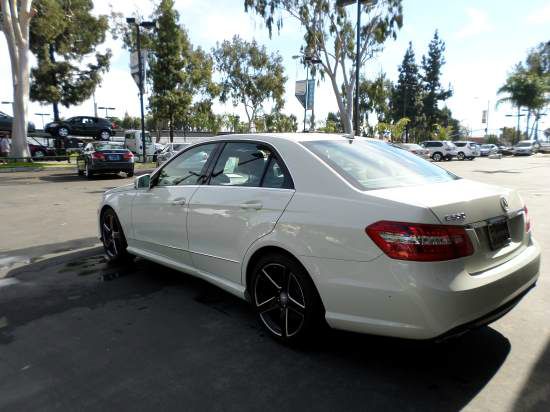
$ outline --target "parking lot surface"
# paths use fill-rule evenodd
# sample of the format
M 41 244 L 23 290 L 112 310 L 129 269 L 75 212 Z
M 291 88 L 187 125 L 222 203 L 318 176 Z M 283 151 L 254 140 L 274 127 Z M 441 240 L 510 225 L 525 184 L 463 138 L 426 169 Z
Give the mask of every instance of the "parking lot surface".
M 492 325 L 440 344 L 392 339 L 328 331 L 308 350 L 291 349 L 277 344 L 263 333 L 247 304 L 202 281 L 141 259 L 123 266 L 112 266 L 104 260 L 96 235 L 96 208 L 103 190 L 131 182 L 127 178 L 99 177 L 88 182 L 71 171 L 0 173 L 0 407 L 0 411 L 100 409 L 129 410 L 173 409 L 186 410 L 391 410 L 550 411 L 550 221 L 550 156 L 537 155 L 532 157 L 443 162 L 439 165 L 465 178 L 516 188 L 528 205 L 543 256 L 541 276 L 536 288 L 509 314 Z

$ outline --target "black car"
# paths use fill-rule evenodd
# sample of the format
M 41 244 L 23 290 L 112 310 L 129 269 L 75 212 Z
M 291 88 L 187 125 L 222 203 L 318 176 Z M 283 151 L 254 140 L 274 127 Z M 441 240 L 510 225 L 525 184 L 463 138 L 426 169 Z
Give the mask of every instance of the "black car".
M 77 116 L 61 121 L 53 122 L 46 124 L 45 129 L 46 132 L 55 137 L 67 137 L 68 135 L 87 136 L 93 137 L 97 140 L 109 140 L 110 136 L 114 135 L 113 129 L 116 127 L 110 120 L 102 118 L 85 116 Z
M 123 143 L 115 142 L 93 142 L 87 144 L 77 159 L 77 171 L 79 175 L 90 178 L 96 174 L 116 173 L 123 172 L 129 177 L 133 176 L 134 172 L 134 157 L 131 151 L 123 147 Z
M 6 114 L 0 111 L 0 132 L 6 132 L 11 133 L 12 131 L 13 117 Z M 27 127 L 29 132 L 33 132 L 35 131 L 35 127 L 34 123 L 30 122 L 29 122 Z

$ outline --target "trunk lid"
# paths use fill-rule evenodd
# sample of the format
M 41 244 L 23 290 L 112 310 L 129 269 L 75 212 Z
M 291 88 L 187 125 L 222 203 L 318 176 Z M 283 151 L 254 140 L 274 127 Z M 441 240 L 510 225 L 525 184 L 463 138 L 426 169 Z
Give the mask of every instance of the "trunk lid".
M 466 270 L 473 275 L 503 263 L 520 253 L 528 242 L 528 236 L 525 231 L 525 216 L 523 212 L 523 203 L 517 192 L 513 190 L 463 179 L 448 182 L 417 186 L 402 187 L 370 191 L 369 195 L 375 196 L 410 205 L 429 208 L 442 224 L 466 226 L 476 253 L 466 258 Z M 506 219 L 511 240 L 508 245 L 495 249 L 491 247 L 488 225 L 502 219 Z M 501 199 L 505 199 L 508 207 L 504 208 Z

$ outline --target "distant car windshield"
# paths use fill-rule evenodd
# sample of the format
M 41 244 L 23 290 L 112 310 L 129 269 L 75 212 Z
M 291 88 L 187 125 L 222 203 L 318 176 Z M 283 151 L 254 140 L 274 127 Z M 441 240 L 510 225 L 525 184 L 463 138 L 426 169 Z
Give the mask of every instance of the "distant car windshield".
M 532 146 L 532 143 L 528 142 L 521 142 L 517 144 L 516 147 L 528 147 Z
M 345 141 L 327 140 L 323 141 L 310 141 L 301 143 L 320 158 L 351 184 L 361 190 L 369 190 L 443 182 L 459 179 L 455 175 L 418 157 L 411 153 L 376 141 L 357 140 Z
M 178 151 L 182 149 L 188 145 L 182 144 L 175 144 L 171 147 L 173 147 L 173 151 Z
M 489 144 L 485 144 L 481 146 L 482 148 L 487 149 L 491 149 L 493 146 Z
M 94 145 L 94 149 L 98 151 L 105 150 L 122 149 L 124 148 L 122 143 L 114 142 L 111 142 L 107 143 L 98 143 Z
M 406 144 L 400 144 L 401 147 L 411 150 L 418 150 L 423 148 L 420 146 L 421 145 L 409 143 L 404 143 Z

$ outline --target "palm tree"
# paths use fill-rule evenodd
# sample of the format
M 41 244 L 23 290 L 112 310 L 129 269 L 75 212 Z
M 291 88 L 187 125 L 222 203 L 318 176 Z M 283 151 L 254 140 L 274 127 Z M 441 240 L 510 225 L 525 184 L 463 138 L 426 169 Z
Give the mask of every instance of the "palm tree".
M 507 79 L 505 84 L 498 90 L 499 95 L 506 93 L 508 95 L 498 100 L 497 106 L 503 103 L 508 103 L 517 108 L 518 112 L 518 135 L 519 133 L 519 113 L 522 106 L 528 110 L 527 117 L 526 133 L 529 137 L 529 123 L 531 115 L 534 114 L 536 119 L 538 112 L 548 104 L 548 85 L 544 78 L 526 70 L 521 63 L 516 66 L 514 70 Z

